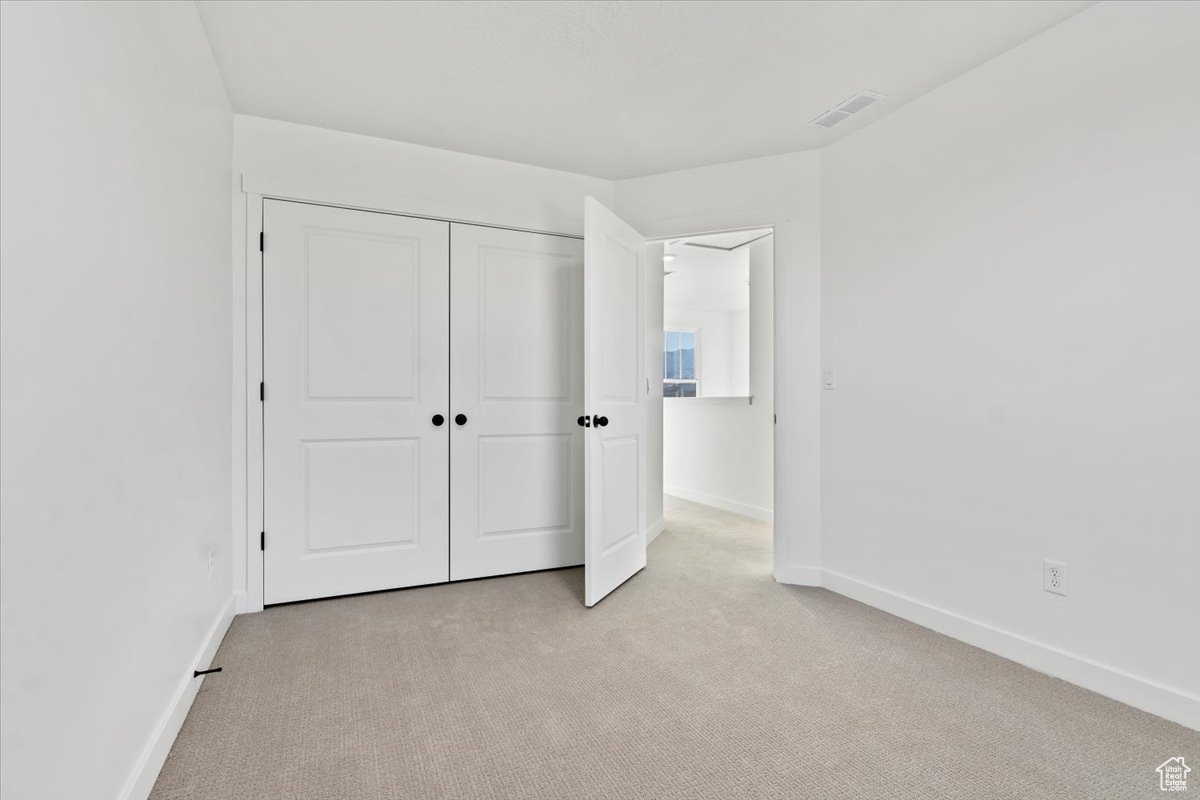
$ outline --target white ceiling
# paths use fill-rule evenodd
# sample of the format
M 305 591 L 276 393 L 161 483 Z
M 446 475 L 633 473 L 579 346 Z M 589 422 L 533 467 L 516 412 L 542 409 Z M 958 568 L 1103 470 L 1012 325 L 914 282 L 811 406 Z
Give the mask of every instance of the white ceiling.
M 771 234 L 774 230 L 768 227 L 692 236 L 679 239 L 668 240 L 668 252 L 680 252 L 674 245 L 683 243 L 701 247 L 731 250 L 738 248 Z
M 1086 8 L 1090 0 L 904 0 L 900 2 L 700 2 L 278 2 L 258 0 L 199 0 L 198 7 L 236 111 L 615 179 L 819 147 L 846 134 Z M 884 92 L 886 99 L 831 130 L 811 128 L 808 121 L 863 88 Z
M 673 260 L 664 263 L 664 270 L 668 273 L 664 280 L 664 307 L 670 309 L 709 310 L 731 311 L 749 308 L 749 247 L 745 245 L 730 249 L 724 249 L 731 239 L 741 234 L 712 234 L 704 236 L 695 236 L 665 244 L 665 253 L 676 256 Z M 748 243 L 772 232 L 769 228 L 745 232 L 744 240 Z

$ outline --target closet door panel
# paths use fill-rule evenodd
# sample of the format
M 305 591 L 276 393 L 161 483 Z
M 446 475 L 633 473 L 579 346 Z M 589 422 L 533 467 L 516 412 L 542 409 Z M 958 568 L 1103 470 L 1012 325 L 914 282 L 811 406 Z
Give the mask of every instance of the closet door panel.
M 264 202 L 264 365 L 265 507 L 264 599 L 272 603 L 448 581 L 448 431 L 432 424 L 432 417 L 448 410 L 449 223 L 288 202 Z
M 451 317 L 452 333 L 451 400 L 454 415 L 462 414 L 467 421 L 451 430 L 451 580 L 576 565 L 583 561 L 582 430 L 575 421 L 582 413 L 582 244 L 570 238 L 455 224 L 451 226 Z

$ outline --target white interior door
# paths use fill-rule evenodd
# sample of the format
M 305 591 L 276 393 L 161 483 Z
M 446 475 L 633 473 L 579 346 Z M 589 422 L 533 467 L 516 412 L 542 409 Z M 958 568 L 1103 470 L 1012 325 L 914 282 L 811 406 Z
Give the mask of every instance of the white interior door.
M 583 562 L 583 429 L 576 423 L 583 410 L 583 245 L 578 239 L 459 224 L 451 225 L 451 314 L 452 336 L 451 389 L 451 580 L 577 565 Z
M 449 223 L 281 201 L 264 202 L 263 300 L 265 508 L 264 601 L 272 603 L 448 581 L 448 420 L 435 425 L 435 415 L 448 416 Z
M 646 402 L 644 354 L 645 306 L 645 241 L 641 235 L 593 198 L 585 198 L 585 302 L 584 385 L 585 411 L 592 423 L 585 431 L 585 601 L 589 608 L 646 565 L 644 452 L 646 435 L 644 422 Z

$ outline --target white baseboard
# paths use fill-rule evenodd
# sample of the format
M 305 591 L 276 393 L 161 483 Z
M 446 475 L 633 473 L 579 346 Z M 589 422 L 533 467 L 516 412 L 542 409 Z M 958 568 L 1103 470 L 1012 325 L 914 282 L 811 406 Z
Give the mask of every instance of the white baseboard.
M 887 590 L 830 570 L 822 570 L 822 584 L 830 590 L 1023 665 L 1195 730 L 1200 730 L 1200 696 L 1190 695 L 1027 638 Z
M 767 522 L 773 522 L 773 510 L 758 507 L 688 489 L 671 486 L 665 486 L 664 494 L 713 507 L 719 509 Z
M 647 545 L 653 542 L 665 529 L 666 523 L 665 518 L 661 518 L 656 522 L 651 524 L 647 530 L 646 541 Z
M 204 678 L 187 675 L 182 680 L 143 751 L 120 796 L 129 800 L 145 800 L 149 795 Z M 193 662 L 196 669 L 208 668 L 234 617 L 235 598 L 232 594 L 222 606 L 200 646 Z
M 776 568 L 774 577 L 777 582 L 783 584 L 819 587 L 823 585 L 822 569 L 803 565 L 783 565 Z

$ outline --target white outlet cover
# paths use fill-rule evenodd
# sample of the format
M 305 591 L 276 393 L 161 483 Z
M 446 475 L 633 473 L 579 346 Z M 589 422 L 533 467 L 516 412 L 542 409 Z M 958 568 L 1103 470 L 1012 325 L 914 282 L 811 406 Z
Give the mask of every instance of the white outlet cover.
M 1067 565 L 1063 562 L 1046 559 L 1044 563 L 1044 591 L 1064 596 L 1068 596 L 1068 572 Z

